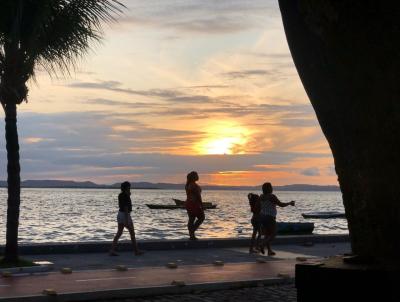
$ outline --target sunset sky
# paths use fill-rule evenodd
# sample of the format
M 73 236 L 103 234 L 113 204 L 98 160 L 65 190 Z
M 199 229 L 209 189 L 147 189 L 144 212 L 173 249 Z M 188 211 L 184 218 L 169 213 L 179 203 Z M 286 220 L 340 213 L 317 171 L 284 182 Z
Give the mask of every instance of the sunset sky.
M 113 183 L 125 180 L 182 183 L 190 170 L 198 170 L 202 184 L 255 185 L 269 180 L 276 185 L 299 183 L 318 184 L 337 184 L 331 153 L 297 74 L 285 38 L 277 1 L 261 0 L 124 0 L 128 8 L 117 24 L 106 27 L 105 38 L 102 44 L 93 46 L 93 50 L 79 64 L 79 68 L 66 78 L 54 78 L 39 69 L 35 82 L 30 82 L 29 103 L 19 106 L 19 130 L 21 146 L 22 179 L 57 179 L 90 180 L 99 183 Z M 0 179 L 6 179 L 6 162 L 5 143 L 3 138 L 0 142 Z M 2 118 L 0 134 L 4 139 L 4 122 Z

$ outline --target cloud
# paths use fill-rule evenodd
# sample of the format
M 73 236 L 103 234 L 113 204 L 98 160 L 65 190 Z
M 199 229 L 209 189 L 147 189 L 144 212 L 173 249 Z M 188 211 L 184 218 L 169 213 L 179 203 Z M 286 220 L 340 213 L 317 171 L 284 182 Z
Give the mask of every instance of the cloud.
M 143 96 L 154 97 L 167 98 L 171 98 L 180 96 L 179 92 L 172 90 L 164 89 L 136 90 L 131 89 L 127 88 L 119 88 L 123 83 L 116 81 L 101 81 L 97 82 L 77 82 L 66 85 L 69 87 L 78 88 L 95 89 L 106 90 L 110 91 L 136 95 Z
M 283 60 L 287 60 L 291 62 L 292 62 L 292 57 L 290 53 L 267 53 L 251 51 L 244 51 L 246 52 L 242 52 L 242 54 L 259 58 L 273 59 L 275 61 L 276 59 Z
M 97 82 L 75 82 L 66 86 L 74 88 L 107 90 L 109 91 L 148 97 L 153 98 L 157 98 L 165 102 L 174 103 L 210 103 L 215 101 L 212 97 L 205 95 L 192 95 L 182 92 L 178 88 L 166 89 L 135 90 L 127 88 L 120 88 L 122 83 L 115 81 L 101 81 Z M 137 104 L 141 107 L 145 106 L 144 102 L 138 103 L 119 102 L 108 99 L 97 98 L 86 101 L 88 103 L 107 105 L 113 105 L 130 106 L 135 107 Z M 149 103 L 155 105 L 162 105 L 159 103 Z M 212 86 L 202 86 L 207 88 Z M 148 104 L 146 107 L 151 107 Z M 221 87 L 220 85 L 215 87 Z
M 129 24 L 138 27 L 152 27 L 163 30 L 172 30 L 179 33 L 204 34 L 214 35 L 219 34 L 227 34 L 245 31 L 256 27 L 269 20 L 263 16 L 267 13 L 276 15 L 277 4 L 269 1 L 253 0 L 221 0 L 217 1 L 205 0 L 199 1 L 191 0 L 169 1 L 167 6 L 162 0 L 147 0 L 144 6 L 142 1 L 134 1 L 130 0 L 127 4 L 130 10 L 125 17 L 120 20 L 124 24 Z
M 245 78 L 255 76 L 260 76 L 271 75 L 271 72 L 266 70 L 254 69 L 255 70 L 250 70 L 234 71 L 223 73 L 222 75 L 226 77 L 234 79 L 241 78 Z
M 308 168 L 301 171 L 300 170 L 300 174 L 307 176 L 319 176 L 321 175 L 319 169 L 314 167 L 310 168 Z
M 82 103 L 84 103 L 96 105 L 101 105 L 112 106 L 117 108 L 124 107 L 136 109 L 141 108 L 153 108 L 157 106 L 161 106 L 162 104 L 154 102 L 130 102 L 116 101 L 111 99 L 97 98 L 93 98 L 95 99 L 83 100 Z

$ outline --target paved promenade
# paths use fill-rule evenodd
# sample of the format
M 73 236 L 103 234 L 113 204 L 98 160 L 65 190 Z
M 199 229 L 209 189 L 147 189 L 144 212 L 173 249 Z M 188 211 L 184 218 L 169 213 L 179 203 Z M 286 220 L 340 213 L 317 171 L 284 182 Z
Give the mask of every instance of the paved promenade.
M 295 295 L 293 286 L 287 283 L 293 282 L 295 264 L 299 261 L 298 257 L 306 257 L 310 263 L 320 258 L 350 252 L 349 244 L 345 242 L 319 243 L 307 244 L 289 244 L 273 246 L 278 254 L 274 257 L 250 254 L 246 247 L 157 250 L 147 251 L 143 256 L 135 256 L 130 252 L 121 252 L 119 257 L 111 257 L 104 253 L 83 253 L 32 255 L 26 257 L 35 260 L 46 260 L 54 263 L 53 272 L 29 275 L 25 274 L 0 279 L 0 301 L 84 301 L 92 299 L 102 299 L 156 296 L 154 301 L 170 301 L 164 299 L 173 299 L 167 295 L 178 294 L 179 296 L 173 296 L 176 301 L 187 301 L 196 292 L 198 298 L 190 301 L 213 301 L 224 292 L 231 297 L 239 297 L 246 292 L 243 287 L 258 287 L 249 290 L 262 297 L 274 292 L 274 297 L 278 297 L 280 293 L 285 294 L 287 288 L 291 288 L 288 297 Z M 71 268 L 72 274 L 60 274 L 61 268 Z M 175 263 L 177 268 L 167 268 L 166 263 Z M 119 265 L 128 270 L 120 271 L 115 268 Z M 282 284 L 277 287 L 269 287 L 273 284 Z M 217 300 L 220 301 L 241 301 L 233 299 L 229 300 Z M 219 290 L 214 293 L 207 293 L 211 290 Z M 141 298 L 145 302 L 147 298 Z

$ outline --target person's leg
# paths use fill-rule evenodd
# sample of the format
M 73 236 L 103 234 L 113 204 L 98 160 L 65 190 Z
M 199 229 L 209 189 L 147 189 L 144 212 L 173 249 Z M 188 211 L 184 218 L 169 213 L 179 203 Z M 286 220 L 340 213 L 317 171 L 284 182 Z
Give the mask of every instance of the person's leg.
M 118 243 L 119 238 L 120 238 L 123 232 L 124 226 L 124 224 L 122 224 L 118 223 L 118 229 L 116 235 L 114 237 L 111 249 L 110 250 L 110 255 L 117 255 L 115 251 L 116 247 Z
M 260 225 L 257 230 L 257 236 L 256 245 L 256 249 L 258 250 L 260 249 L 261 241 L 261 237 L 262 233 Z
M 268 253 L 269 256 L 272 256 L 276 254 L 271 248 L 270 244 L 273 239 L 275 238 L 277 230 L 276 223 L 274 220 L 271 224 L 270 231 L 271 229 L 267 245 Z
M 268 255 L 271 256 L 275 255 L 275 253 L 271 248 L 270 244 L 273 239 L 275 236 L 276 230 L 276 226 L 275 219 L 272 217 L 268 217 L 266 220 L 265 229 L 265 233 L 264 242 L 263 246 L 266 246 L 268 251 Z
M 270 245 L 271 237 L 271 232 L 270 228 L 266 228 L 264 235 L 264 238 L 262 246 L 262 252 L 264 255 L 265 251 L 265 247 L 267 248 L 268 254 L 269 256 L 272 252 Z
M 253 227 L 253 229 L 250 245 L 249 249 L 249 253 L 255 253 L 257 252 L 254 248 L 255 240 L 258 230 L 257 232 L 257 228 Z
M 187 226 L 189 233 L 190 239 L 194 239 L 194 222 L 196 218 L 197 217 L 188 214 L 188 222 Z
M 194 234 L 194 233 L 200 226 L 204 221 L 205 220 L 205 216 L 203 212 L 202 214 L 201 214 L 197 216 L 197 220 L 195 222 L 193 226 L 193 236 Z
M 249 249 L 249 253 L 253 253 L 257 251 L 254 250 L 255 239 L 257 232 L 257 227 L 255 217 L 253 216 L 251 220 L 252 230 L 253 228 L 250 244 Z
M 260 229 L 259 227 L 260 232 L 259 237 L 260 237 L 260 241 L 259 248 L 261 253 L 264 254 L 265 254 L 265 250 L 264 250 L 267 240 L 266 240 L 268 236 L 268 230 L 267 228 L 265 216 L 261 216 L 260 219 Z M 261 237 L 264 236 L 264 239 L 261 240 Z
M 133 247 L 135 255 L 139 255 L 143 254 L 143 252 L 139 250 L 137 244 L 135 234 L 134 227 L 133 223 L 131 223 L 127 226 L 128 232 L 129 230 L 131 240 Z

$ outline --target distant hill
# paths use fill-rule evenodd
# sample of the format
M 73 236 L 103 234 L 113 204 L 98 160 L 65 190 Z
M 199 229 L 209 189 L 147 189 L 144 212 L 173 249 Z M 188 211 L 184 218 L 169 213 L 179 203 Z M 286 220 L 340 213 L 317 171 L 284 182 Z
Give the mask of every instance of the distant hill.
M 276 186 L 275 189 L 281 191 L 340 191 L 340 190 L 339 186 L 330 185 L 322 186 L 318 185 L 298 184 L 291 184 L 293 185 Z
M 104 189 L 119 188 L 120 184 L 118 183 L 107 185 L 98 184 L 88 181 L 80 182 L 76 181 L 54 180 L 26 180 L 21 182 L 21 186 L 25 188 L 93 188 Z M 275 191 L 340 191 L 339 187 L 331 185 L 325 186 L 302 184 L 290 184 L 292 185 L 274 186 Z M 184 188 L 184 184 L 159 183 L 141 182 L 132 182 L 133 187 L 136 189 L 151 189 L 174 190 L 180 190 Z M 257 191 L 261 191 L 261 186 L 227 186 L 203 185 L 203 190 L 236 190 Z M 0 181 L 0 187 L 7 187 L 7 181 Z

